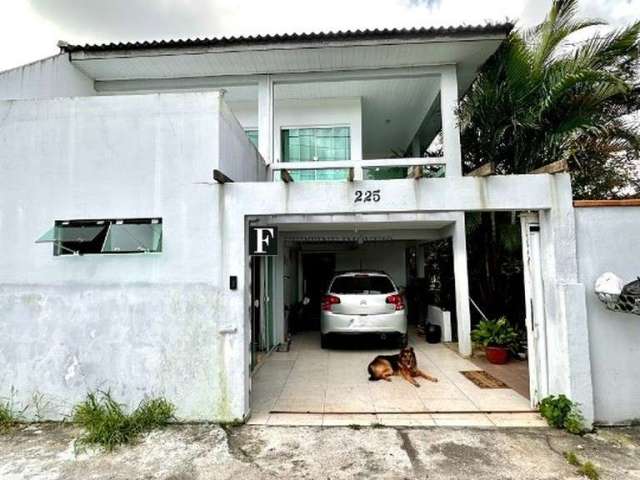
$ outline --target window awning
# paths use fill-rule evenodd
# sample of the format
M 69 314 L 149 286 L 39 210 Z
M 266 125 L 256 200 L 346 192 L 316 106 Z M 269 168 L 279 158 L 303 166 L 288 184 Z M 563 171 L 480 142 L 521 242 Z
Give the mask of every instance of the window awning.
M 96 239 L 97 236 L 105 230 L 108 226 L 107 224 L 92 226 L 83 226 L 63 225 L 56 225 L 39 238 L 37 239 L 35 243 L 47 243 L 70 242 L 75 242 L 79 243 L 90 242 Z

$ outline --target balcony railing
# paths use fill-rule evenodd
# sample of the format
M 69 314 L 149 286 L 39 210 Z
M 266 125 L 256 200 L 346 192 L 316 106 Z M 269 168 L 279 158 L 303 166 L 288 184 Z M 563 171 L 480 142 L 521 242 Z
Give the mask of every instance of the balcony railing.
M 379 168 L 404 167 L 408 168 L 413 167 L 433 166 L 445 168 L 446 162 L 443 157 L 431 158 L 418 157 L 414 158 L 375 159 L 367 160 L 324 161 L 288 162 L 279 162 L 270 164 L 269 168 L 275 181 L 277 172 L 280 171 L 280 179 L 286 182 L 292 182 L 291 172 L 310 170 L 348 170 L 348 181 L 361 180 L 364 178 L 364 171 L 368 169 Z M 412 178 L 418 178 L 422 177 L 422 169 L 417 169 L 413 168 Z

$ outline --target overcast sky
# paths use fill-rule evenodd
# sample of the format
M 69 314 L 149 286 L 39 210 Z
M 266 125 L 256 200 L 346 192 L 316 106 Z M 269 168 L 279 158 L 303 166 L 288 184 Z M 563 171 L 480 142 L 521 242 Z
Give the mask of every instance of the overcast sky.
M 532 25 L 542 19 L 552 0 L 4 0 L 0 17 L 0 71 L 57 53 L 56 41 L 64 40 L 70 43 L 93 43 L 273 33 L 323 31 L 361 28 L 431 26 L 485 23 L 489 21 L 519 20 L 522 25 Z M 640 0 L 581 0 L 581 8 L 585 16 L 602 18 L 616 25 L 622 25 L 640 16 Z

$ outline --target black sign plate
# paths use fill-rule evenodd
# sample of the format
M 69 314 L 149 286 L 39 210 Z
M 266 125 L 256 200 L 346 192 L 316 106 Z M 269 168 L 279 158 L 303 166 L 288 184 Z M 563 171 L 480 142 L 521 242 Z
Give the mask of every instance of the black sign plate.
M 249 256 L 278 256 L 278 240 L 277 236 L 278 232 L 277 227 L 273 226 L 249 226 Z

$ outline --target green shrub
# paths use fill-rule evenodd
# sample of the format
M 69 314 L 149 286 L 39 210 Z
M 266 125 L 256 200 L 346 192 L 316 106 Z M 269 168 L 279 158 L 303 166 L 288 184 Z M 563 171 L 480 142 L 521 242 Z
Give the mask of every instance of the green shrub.
M 109 392 L 90 392 L 84 401 L 74 407 L 72 420 L 84 428 L 85 432 L 76 442 L 76 446 L 81 448 L 91 445 L 100 445 L 110 452 L 119 445 L 134 442 L 141 433 L 149 430 L 165 426 L 174 416 L 175 407 L 165 399 L 160 398 L 143 400 L 137 408 L 130 414 L 125 413 L 123 406 L 115 401 Z
M 584 433 L 584 421 L 577 404 L 569 399 L 565 395 L 561 394 L 557 396 L 552 395 L 545 398 L 541 401 L 539 406 L 541 415 L 545 418 L 550 426 L 557 428 L 564 429 L 573 434 L 580 434 Z
M 517 348 L 519 337 L 517 332 L 509 323 L 506 317 L 504 316 L 496 320 L 481 320 L 478 325 L 471 333 L 471 337 L 474 343 L 485 347 L 492 346 L 513 349 Z

